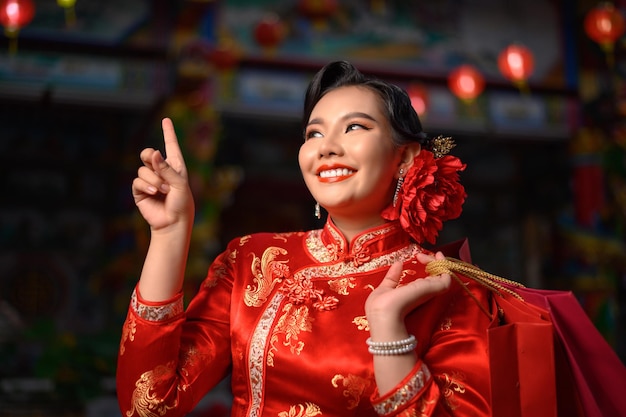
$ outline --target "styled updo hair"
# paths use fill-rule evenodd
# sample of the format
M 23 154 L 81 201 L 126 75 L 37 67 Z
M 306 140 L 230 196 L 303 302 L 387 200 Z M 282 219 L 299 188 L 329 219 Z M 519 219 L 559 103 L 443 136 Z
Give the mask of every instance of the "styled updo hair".
M 318 71 L 309 84 L 305 96 L 302 126 L 304 131 L 314 107 L 325 94 L 337 88 L 348 86 L 361 86 L 369 89 L 379 96 L 383 105 L 383 109 L 392 129 L 392 140 L 397 147 L 418 141 L 424 149 L 430 149 L 432 141 L 423 130 L 420 120 L 412 105 L 407 92 L 395 85 L 375 78 L 368 78 L 347 61 L 336 61 L 328 64 Z

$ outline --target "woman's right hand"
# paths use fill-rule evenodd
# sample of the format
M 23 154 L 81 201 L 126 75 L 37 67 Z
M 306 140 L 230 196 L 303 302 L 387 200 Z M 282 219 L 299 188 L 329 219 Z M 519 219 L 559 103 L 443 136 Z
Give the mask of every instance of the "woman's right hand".
M 162 125 L 164 141 L 167 158 L 165 160 L 160 151 L 150 148 L 144 149 L 140 155 L 143 165 L 138 170 L 138 175 L 132 183 L 132 192 L 135 203 L 141 214 L 151 227 L 152 232 L 160 232 L 181 227 L 187 230 L 193 221 L 194 213 L 194 206 L 193 197 L 188 182 L 188 174 L 172 121 L 168 118 L 163 118 Z

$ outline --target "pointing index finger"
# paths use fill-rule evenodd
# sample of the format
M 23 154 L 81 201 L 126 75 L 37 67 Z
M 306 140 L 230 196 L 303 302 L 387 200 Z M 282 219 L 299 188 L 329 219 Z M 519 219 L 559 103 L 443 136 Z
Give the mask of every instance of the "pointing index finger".
M 162 121 L 162 127 L 165 147 L 165 151 L 168 163 L 176 168 L 179 168 L 184 165 L 182 153 L 180 147 L 173 124 L 170 118 L 164 118 Z

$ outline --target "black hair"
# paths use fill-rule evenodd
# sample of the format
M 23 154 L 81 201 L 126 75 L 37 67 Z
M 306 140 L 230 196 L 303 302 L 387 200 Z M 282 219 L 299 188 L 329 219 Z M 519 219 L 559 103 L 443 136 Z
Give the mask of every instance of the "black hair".
M 411 103 L 410 98 L 405 90 L 391 83 L 371 77 L 367 77 L 347 61 L 336 61 L 328 64 L 315 74 L 308 86 L 305 97 L 302 123 L 304 131 L 314 107 L 325 94 L 339 87 L 352 86 L 361 86 L 369 89 L 380 97 L 383 107 L 392 129 L 392 140 L 397 147 L 414 142 L 420 143 L 425 149 L 429 149 L 431 145 L 431 140 L 423 130 L 420 120 Z

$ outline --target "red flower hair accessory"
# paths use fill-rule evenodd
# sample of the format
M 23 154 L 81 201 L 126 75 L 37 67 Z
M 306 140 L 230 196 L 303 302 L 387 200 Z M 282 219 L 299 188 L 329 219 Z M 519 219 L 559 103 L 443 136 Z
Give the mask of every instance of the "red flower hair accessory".
M 407 173 L 398 194 L 397 203 L 395 207 L 391 204 L 381 212 L 381 216 L 387 220 L 393 220 L 400 219 L 401 225 L 406 232 L 420 244 L 425 241 L 434 244 L 439 232 L 443 226 L 443 222 L 460 216 L 463 204 L 467 195 L 464 188 L 459 182 L 459 171 L 463 171 L 467 167 L 456 157 L 448 155 L 436 158 L 433 152 L 423 149 L 415 158 L 413 164 Z

